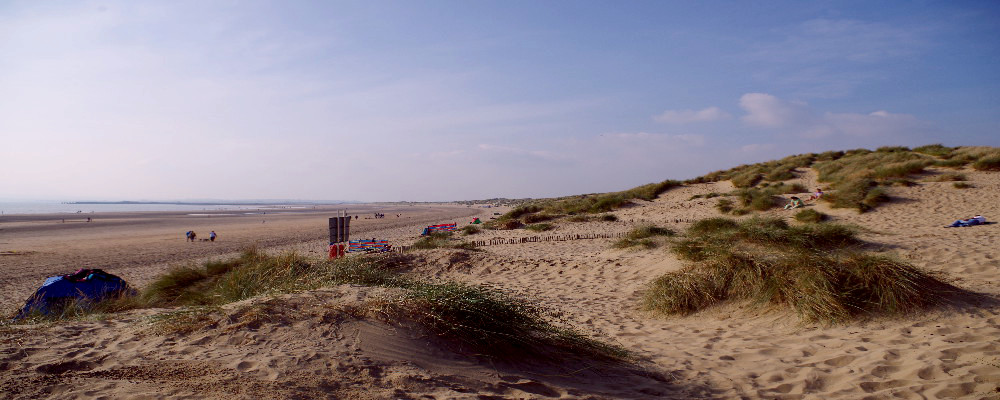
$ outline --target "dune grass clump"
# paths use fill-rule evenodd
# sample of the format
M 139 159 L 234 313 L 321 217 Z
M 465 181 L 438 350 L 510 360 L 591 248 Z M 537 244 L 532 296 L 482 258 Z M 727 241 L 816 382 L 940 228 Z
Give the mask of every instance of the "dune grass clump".
M 732 200 L 727 198 L 719 199 L 716 205 L 716 209 L 720 211 L 721 213 L 726 214 L 730 212 L 734 209 L 734 204 Z
M 636 200 L 652 201 L 661 194 L 675 187 L 682 186 L 681 182 L 673 180 L 668 180 L 657 183 L 653 183 L 618 192 L 584 195 L 541 200 L 537 200 L 532 203 L 520 206 L 491 222 L 491 226 L 502 227 L 515 225 L 510 221 L 517 221 L 521 224 L 530 224 L 550 220 L 566 215 L 594 214 L 607 213 L 627 206 Z
M 942 303 L 960 290 L 908 264 L 890 257 L 868 254 L 862 250 L 854 228 L 833 223 L 790 226 L 781 219 L 753 218 L 740 222 L 724 218 L 713 218 L 696 222 L 688 229 L 686 239 L 674 243 L 673 250 L 682 259 L 695 262 L 658 278 L 650 284 L 644 298 L 644 305 L 647 309 L 671 315 L 687 315 L 724 302 L 743 302 L 766 308 L 788 308 L 795 312 L 804 322 L 842 323 L 867 314 L 904 314 Z
M 653 201 L 661 194 L 682 184 L 678 181 L 668 180 L 662 182 L 644 185 L 625 191 L 568 198 L 554 201 L 547 204 L 545 208 L 554 213 L 571 214 L 587 213 L 592 214 L 609 212 L 623 207 L 635 200 Z
M 955 188 L 960 189 L 966 189 L 973 188 L 974 186 L 968 183 L 964 182 L 955 182 L 951 185 Z
M 541 232 L 548 231 L 554 229 L 554 225 L 547 223 L 536 223 L 538 224 L 533 224 L 525 226 L 524 228 L 535 232 Z
M 452 234 L 449 232 L 434 232 L 419 239 L 411 245 L 412 248 L 417 249 L 427 249 L 444 248 L 449 247 Z
M 466 235 L 472 235 L 480 233 L 482 231 L 480 227 L 476 225 L 468 225 L 461 228 L 461 232 Z
M 627 237 L 631 239 L 639 239 L 657 236 L 671 236 L 676 235 L 674 231 L 668 228 L 659 227 L 654 225 L 642 225 L 635 228 L 628 233 Z
M 600 222 L 601 221 L 606 222 L 617 222 L 619 219 L 616 215 L 612 214 L 604 214 L 599 217 Z
M 636 247 L 640 247 L 646 249 L 652 249 L 657 248 L 660 244 L 653 240 L 648 238 L 642 239 L 635 239 L 623 238 L 613 243 L 612 246 L 613 248 L 622 249 L 626 249 Z
M 897 178 L 904 178 L 914 174 L 924 172 L 925 168 L 933 162 L 929 160 L 914 160 L 904 162 L 891 164 L 881 167 L 877 167 L 873 172 L 873 176 L 880 179 Z
M 548 221 L 558 218 L 560 216 L 551 214 L 542 213 L 540 214 L 530 214 L 523 217 L 523 222 L 527 224 L 531 224 Z
M 553 313 L 537 303 L 492 287 L 467 285 L 463 283 L 447 282 L 443 283 L 421 283 L 409 288 L 401 298 L 390 305 L 386 313 L 395 321 L 404 320 L 413 321 L 439 336 L 462 344 L 481 354 L 507 359 L 518 359 L 530 355 L 544 355 L 559 354 L 572 356 L 615 360 L 629 357 L 629 353 L 622 347 L 606 343 L 591 336 L 580 333 L 559 322 Z
M 702 198 L 708 199 L 717 197 L 724 196 L 724 194 L 716 192 L 711 192 L 704 194 L 693 195 L 687 200 L 693 200 L 697 199 Z
M 753 187 L 764 179 L 764 175 L 757 169 L 750 169 L 734 175 L 733 175 L 731 179 L 732 184 L 738 188 L 746 188 Z
M 244 251 L 239 257 L 226 261 L 211 261 L 204 264 L 202 268 L 191 266 L 184 266 L 172 269 L 150 284 L 141 294 L 142 303 L 148 306 L 164 307 L 182 305 L 199 305 L 222 304 L 240 300 L 258 295 L 270 290 L 283 290 L 290 286 L 295 286 L 298 278 L 310 267 L 305 258 L 294 253 L 287 253 L 277 256 L 271 256 L 256 248 L 252 247 Z
M 504 221 L 497 224 L 498 229 L 506 230 L 519 229 L 525 225 L 519 220 L 515 219 Z
M 985 157 L 973 163 L 972 166 L 974 169 L 982 171 L 1000 171 L 1000 155 L 995 156 Z
M 658 242 L 652 239 L 659 236 L 664 237 L 674 236 L 676 234 L 673 230 L 653 225 L 642 225 L 635 228 L 628 233 L 625 238 L 617 241 L 612 246 L 621 249 L 639 246 L 648 249 L 655 248 L 659 246 Z
M 932 156 L 939 157 L 946 157 L 950 155 L 953 150 L 953 148 L 945 146 L 941 144 L 932 144 L 930 145 L 926 145 L 913 148 L 914 152 L 925 154 Z
M 740 202 L 743 208 L 755 211 L 764 211 L 780 206 L 778 194 L 801 193 L 809 191 L 800 184 L 779 184 L 760 187 L 745 188 L 737 190 L 733 193 Z
M 837 208 L 855 208 L 861 212 L 869 211 L 881 203 L 890 200 L 884 188 L 879 187 L 876 181 L 868 179 L 858 179 L 860 180 L 847 181 L 834 185 L 835 190 L 827 193 L 821 198 L 825 201 L 830 202 L 832 207 Z
M 729 180 L 738 188 L 752 187 L 765 180 L 772 182 L 782 181 L 794 178 L 794 169 L 808 167 L 823 157 L 835 159 L 843 155 L 843 152 L 828 152 L 818 155 L 813 153 L 794 155 L 778 160 L 755 164 L 741 165 L 727 170 L 717 171 L 695 178 L 686 181 L 686 183 L 702 183 Z
M 911 150 L 907 147 L 903 146 L 884 146 L 877 148 L 875 152 L 886 153 L 908 152 Z
M 821 212 L 817 211 L 813 209 L 807 209 L 797 212 L 794 217 L 797 221 L 811 223 L 816 223 L 821 222 L 829 218 L 827 215 Z
M 846 152 L 844 156 L 835 160 L 817 163 L 813 166 L 819 174 L 819 181 L 830 183 L 832 191 L 823 196 L 823 200 L 831 203 L 834 208 L 854 208 L 861 212 L 868 211 L 889 200 L 888 192 L 881 186 L 887 185 L 908 186 L 912 184 L 911 175 L 924 172 L 925 168 L 935 163 L 935 157 L 908 150 L 904 147 L 885 147 L 873 152 L 861 149 Z
M 511 219 L 516 219 L 522 216 L 542 211 L 542 208 L 537 205 L 528 204 L 517 207 L 500 217 L 500 219 L 508 218 Z

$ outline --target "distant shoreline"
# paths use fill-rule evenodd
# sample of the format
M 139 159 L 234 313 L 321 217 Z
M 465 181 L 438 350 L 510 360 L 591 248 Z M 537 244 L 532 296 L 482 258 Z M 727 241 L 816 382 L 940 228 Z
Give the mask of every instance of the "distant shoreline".
M 351 204 L 359 204 L 350 202 L 296 202 L 292 201 L 286 202 L 196 202 L 169 202 L 147 201 L 78 201 L 74 202 L 62 202 L 62 204 L 89 205 L 170 205 L 197 206 L 219 206 L 223 205 L 242 206 L 279 205 L 328 205 Z

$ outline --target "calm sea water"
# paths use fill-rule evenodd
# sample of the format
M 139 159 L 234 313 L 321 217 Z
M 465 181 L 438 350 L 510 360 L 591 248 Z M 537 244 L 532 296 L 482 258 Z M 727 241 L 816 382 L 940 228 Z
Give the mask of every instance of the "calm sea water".
M 57 202 L 0 202 L 0 211 L 1 215 L 24 214 L 39 214 L 62 213 L 68 214 L 102 212 L 126 212 L 149 211 L 200 211 L 239 210 L 243 211 L 264 210 L 269 210 L 277 208 L 306 208 L 294 206 L 242 205 L 182 205 L 160 204 L 64 204 Z

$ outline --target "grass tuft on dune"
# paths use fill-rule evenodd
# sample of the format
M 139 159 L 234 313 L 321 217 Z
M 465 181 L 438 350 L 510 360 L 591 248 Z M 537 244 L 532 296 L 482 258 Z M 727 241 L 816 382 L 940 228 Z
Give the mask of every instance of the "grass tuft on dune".
M 661 194 L 671 189 L 682 185 L 680 181 L 668 180 L 657 183 L 653 183 L 618 192 L 573 196 L 558 198 L 537 200 L 529 204 L 521 205 L 487 224 L 491 227 L 502 229 L 516 229 L 525 225 L 550 220 L 568 215 L 573 216 L 587 214 L 598 214 L 605 213 L 626 207 L 634 201 L 639 200 L 651 201 L 655 199 Z
M 762 163 L 742 165 L 727 170 L 717 171 L 689 180 L 684 183 L 702 183 L 729 180 L 738 190 L 733 193 L 741 200 L 743 208 L 734 209 L 730 204 L 720 208 L 726 213 L 746 214 L 751 211 L 763 211 L 774 206 L 774 196 L 781 193 L 766 188 L 772 183 L 782 182 L 795 177 L 796 169 L 809 167 L 819 172 L 818 180 L 824 183 L 829 189 L 823 199 L 836 208 L 853 208 L 861 212 L 869 211 L 890 200 L 889 186 L 915 186 L 914 176 L 924 174 L 929 167 L 963 168 L 969 165 L 978 170 L 1000 170 L 1000 149 L 993 147 L 949 147 L 938 144 L 910 148 L 899 146 L 885 146 L 875 150 L 861 149 L 802 154 Z M 956 180 L 961 175 L 953 174 L 940 178 Z M 785 193 L 801 193 L 806 191 L 795 188 Z
M 695 222 L 688 230 L 686 239 L 676 241 L 672 249 L 679 257 L 692 263 L 675 272 L 667 273 L 650 283 L 644 299 L 645 309 L 669 315 L 687 315 L 724 302 L 744 302 L 763 307 L 791 308 L 803 321 L 831 324 L 843 323 L 865 315 L 881 314 L 894 315 L 909 313 L 941 304 L 961 290 L 913 266 L 891 257 L 866 253 L 861 247 L 856 228 L 832 223 L 791 226 L 781 219 L 751 218 L 740 222 L 726 218 L 713 218 Z

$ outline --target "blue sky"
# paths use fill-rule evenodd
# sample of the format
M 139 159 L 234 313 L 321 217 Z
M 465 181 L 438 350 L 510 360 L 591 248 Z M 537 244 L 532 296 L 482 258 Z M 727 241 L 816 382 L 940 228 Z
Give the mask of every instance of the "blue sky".
M 241 199 L 258 198 L 433 201 L 501 197 L 543 197 L 619 190 L 650 182 L 694 177 L 714 170 L 806 152 L 865 147 L 931 144 L 1000 146 L 1000 2 L 863 1 L 771 2 L 568 1 L 140 2 L 0 2 L 0 199 Z

